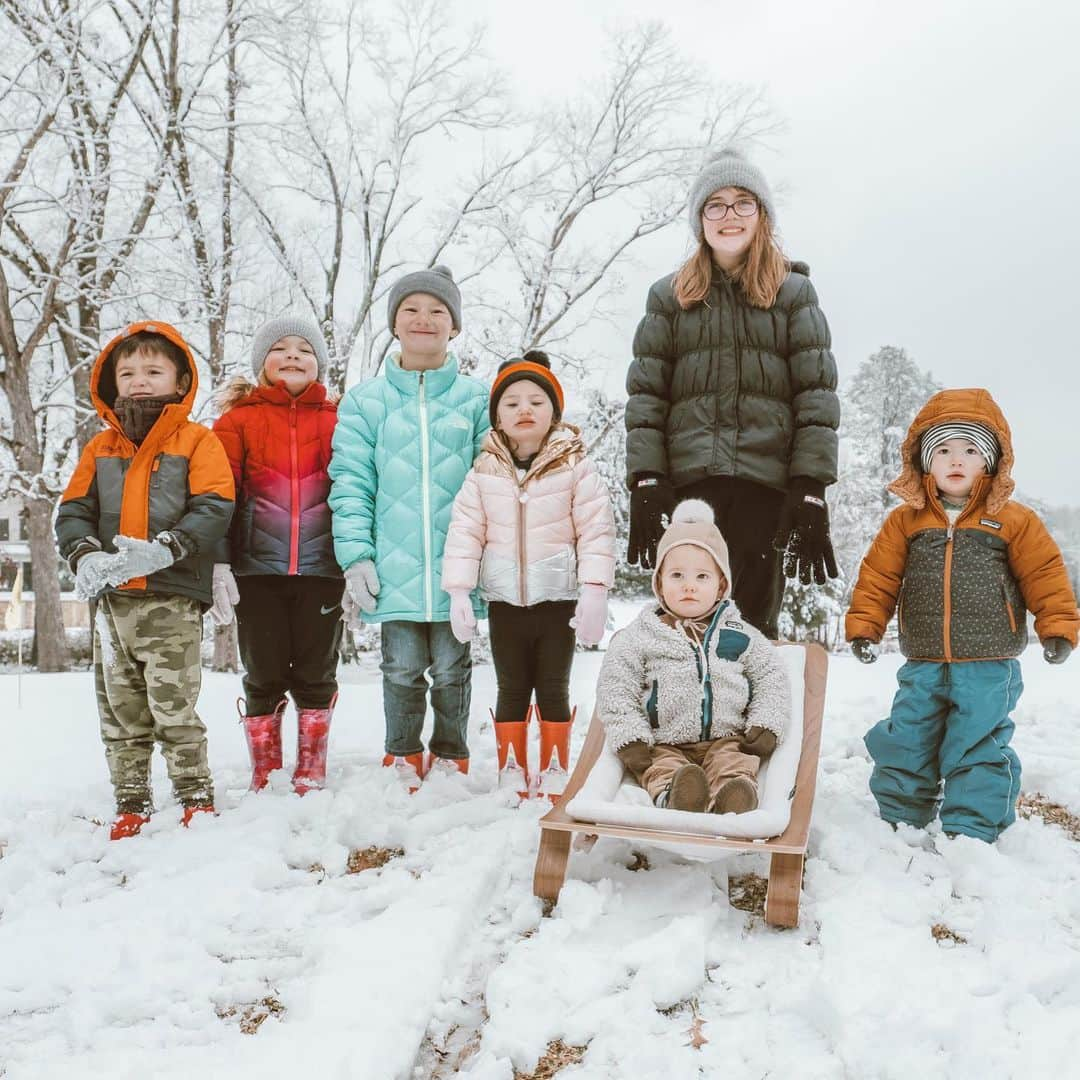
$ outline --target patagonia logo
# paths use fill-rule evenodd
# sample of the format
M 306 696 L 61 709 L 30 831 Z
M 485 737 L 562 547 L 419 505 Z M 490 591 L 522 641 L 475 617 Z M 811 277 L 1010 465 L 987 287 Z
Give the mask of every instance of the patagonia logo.
M 999 530 L 1002 528 L 1002 523 L 986 518 L 980 518 L 980 524 L 986 526 Z

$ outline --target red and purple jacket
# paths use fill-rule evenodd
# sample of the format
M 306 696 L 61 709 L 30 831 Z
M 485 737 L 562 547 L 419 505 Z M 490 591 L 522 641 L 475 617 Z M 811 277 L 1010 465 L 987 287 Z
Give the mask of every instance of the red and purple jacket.
M 236 509 L 229 535 L 230 562 L 235 575 L 297 575 L 339 577 L 343 575 L 334 555 L 330 508 L 327 501 L 330 487 L 328 468 L 338 407 L 327 399 L 325 386 L 314 381 L 295 399 L 282 387 L 257 386 L 214 422 L 214 430 L 226 451 L 236 485 Z

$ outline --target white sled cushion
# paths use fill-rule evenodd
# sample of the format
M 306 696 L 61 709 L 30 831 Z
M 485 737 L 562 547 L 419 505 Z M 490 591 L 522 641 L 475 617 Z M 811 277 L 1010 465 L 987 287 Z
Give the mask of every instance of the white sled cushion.
M 791 721 L 783 740 L 772 756 L 763 763 L 758 779 L 759 805 L 756 810 L 741 814 L 696 813 L 656 808 L 647 794 L 625 770 L 620 759 L 606 742 L 579 793 L 565 805 L 567 813 L 577 821 L 740 839 L 766 839 L 780 835 L 788 825 L 802 743 L 803 719 L 805 647 L 785 646 L 778 650 L 786 666 L 791 686 Z

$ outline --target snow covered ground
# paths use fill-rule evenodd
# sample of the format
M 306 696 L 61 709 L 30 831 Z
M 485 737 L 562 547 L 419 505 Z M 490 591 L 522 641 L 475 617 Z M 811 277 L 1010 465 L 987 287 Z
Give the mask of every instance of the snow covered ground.
M 768 872 L 760 856 L 707 865 L 647 851 L 647 870 L 628 843 L 606 841 L 572 857 L 562 900 L 548 919 L 530 892 L 541 807 L 494 794 L 495 743 L 486 718 L 495 683 L 490 666 L 476 669 L 469 778 L 437 778 L 410 799 L 380 769 L 382 726 L 378 670 L 371 664 L 346 670 L 332 737 L 329 789 L 298 799 L 281 773 L 261 795 L 247 794 L 246 754 L 236 716 L 237 677 L 206 674 L 199 710 L 208 724 L 220 815 L 183 830 L 159 759 L 154 759 L 158 813 L 140 838 L 111 844 L 102 825 L 112 811 L 89 673 L 25 677 L 20 711 L 14 675 L 0 676 L 0 1072 L 3 1079 L 320 1077 L 362 1080 L 454 1076 L 500 1080 L 531 1071 L 552 1040 L 587 1049 L 559 1078 L 933 1078 L 1080 1077 L 1080 842 L 1036 818 L 1019 821 L 994 847 L 905 829 L 896 835 L 878 820 L 867 787 L 869 767 L 860 736 L 889 707 L 899 656 L 866 669 L 844 654 L 831 659 L 819 784 L 799 930 L 777 931 L 727 903 L 727 875 Z M 1035 647 L 1023 657 L 1027 686 L 1016 717 L 1026 793 L 1039 791 L 1080 814 L 1080 661 L 1051 669 Z M 583 716 L 591 711 L 599 653 L 577 656 L 573 690 Z M 404 851 L 381 868 L 348 874 L 349 853 L 372 846 Z M 240 1031 L 245 1009 L 272 1013 L 252 1035 Z

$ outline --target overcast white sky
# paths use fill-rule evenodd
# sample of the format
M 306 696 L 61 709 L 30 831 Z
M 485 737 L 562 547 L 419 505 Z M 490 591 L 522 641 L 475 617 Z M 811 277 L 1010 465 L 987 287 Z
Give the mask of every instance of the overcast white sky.
M 786 189 L 778 211 L 786 251 L 808 262 L 831 328 L 842 381 L 881 344 L 900 345 L 946 386 L 986 386 L 996 396 L 1012 426 L 1017 457 L 1015 476 L 1023 491 L 1056 504 L 1079 504 L 1080 308 L 1073 265 L 1080 228 L 1080 61 L 1080 4 L 1061 2 L 1004 3 L 999 0 L 885 3 L 874 0 L 746 0 L 742 3 L 690 0 L 663 6 L 652 0 L 546 0 L 522 5 L 489 0 L 460 0 L 460 14 L 489 23 L 488 46 L 527 96 L 556 93 L 599 67 L 605 25 L 664 17 L 681 47 L 720 78 L 762 85 L 786 130 L 756 157 L 774 185 Z M 618 327 L 626 346 L 608 385 L 619 386 L 649 282 L 682 262 L 688 234 L 678 227 L 652 239 L 629 271 L 625 310 Z

